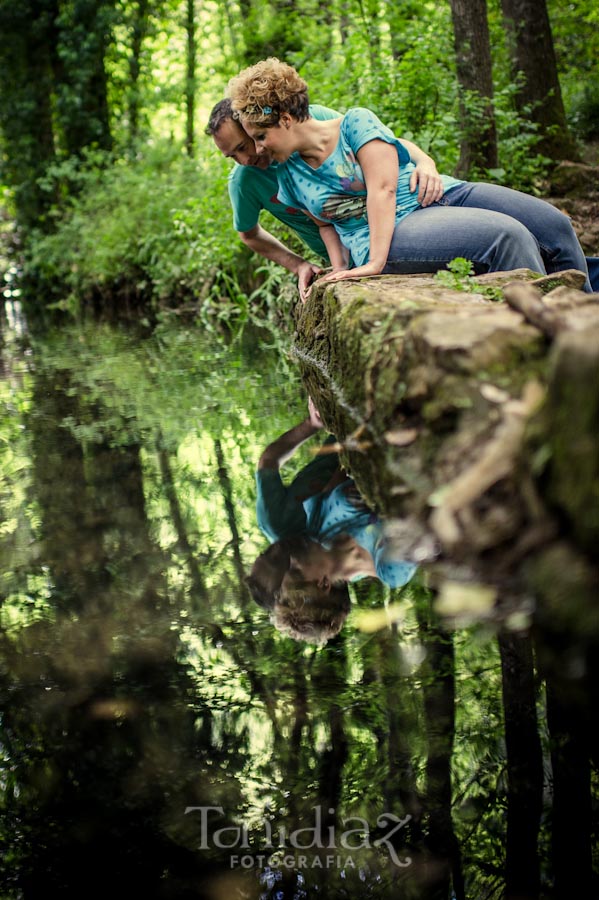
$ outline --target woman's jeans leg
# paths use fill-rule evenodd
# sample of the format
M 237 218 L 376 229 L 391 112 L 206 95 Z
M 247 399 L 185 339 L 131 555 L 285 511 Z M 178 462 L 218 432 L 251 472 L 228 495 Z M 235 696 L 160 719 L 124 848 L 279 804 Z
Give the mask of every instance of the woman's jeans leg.
M 442 206 L 491 210 L 509 215 L 525 226 L 537 240 L 546 271 L 550 273 L 572 268 L 583 272 L 587 277 L 586 291 L 591 291 L 585 256 L 569 218 L 546 201 L 500 185 L 484 183 L 475 183 L 467 182 L 449 190 L 438 203 Z
M 434 204 L 425 208 L 419 208 L 399 221 L 395 228 L 384 273 L 408 274 L 422 272 L 433 272 L 444 268 L 455 257 L 464 257 L 472 261 L 477 273 L 489 271 L 506 271 L 523 267 L 545 274 L 545 269 L 536 239 L 524 226 L 510 216 L 482 209 L 453 208 Z
M 385 273 L 401 273 L 432 272 L 443 268 L 455 257 L 464 257 L 472 261 L 477 272 L 504 271 L 524 267 L 543 273 L 575 268 L 587 273 L 585 258 L 568 218 L 546 202 L 498 185 L 466 183 L 449 190 L 439 202 L 427 208 L 420 208 L 401 220 L 395 228 Z M 587 279 L 585 290 L 592 291 Z

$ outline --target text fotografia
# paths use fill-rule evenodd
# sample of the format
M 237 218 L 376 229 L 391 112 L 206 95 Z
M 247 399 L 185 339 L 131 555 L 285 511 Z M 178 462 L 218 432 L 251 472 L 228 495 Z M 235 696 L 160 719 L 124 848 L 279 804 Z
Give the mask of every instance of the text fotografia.
M 342 830 L 336 825 L 322 826 L 322 808 L 318 806 L 313 807 L 314 823 L 308 826 L 289 831 L 282 825 L 275 829 L 269 819 L 263 819 L 261 823 L 264 839 L 261 845 L 265 853 L 258 855 L 240 852 L 251 848 L 247 825 L 236 825 L 213 829 L 214 813 L 222 819 L 225 809 L 215 806 L 187 806 L 184 814 L 198 813 L 200 817 L 201 850 L 216 849 L 238 851 L 230 857 L 232 868 L 240 866 L 245 868 L 270 866 L 340 868 L 355 866 L 350 853 L 360 850 L 373 848 L 386 851 L 394 865 L 401 868 L 409 866 L 412 860 L 408 857 L 400 858 L 392 838 L 412 819 L 410 815 L 401 818 L 391 813 L 382 813 L 376 820 L 376 837 L 373 839 L 371 826 L 364 818 L 355 816 L 341 820 Z M 305 855 L 306 850 L 319 851 L 335 851 L 327 854 L 315 853 L 311 856 Z M 329 814 L 333 815 L 335 810 L 329 808 Z

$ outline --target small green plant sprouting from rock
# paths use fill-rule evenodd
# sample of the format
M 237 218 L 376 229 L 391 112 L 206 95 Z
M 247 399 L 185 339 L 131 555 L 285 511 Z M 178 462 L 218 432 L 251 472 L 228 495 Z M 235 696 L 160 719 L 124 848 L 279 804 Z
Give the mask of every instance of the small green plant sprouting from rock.
M 436 273 L 434 281 L 447 288 L 458 291 L 473 292 L 493 300 L 503 300 L 503 293 L 500 287 L 488 285 L 482 285 L 475 280 L 473 262 L 461 257 L 457 257 L 448 263 L 447 268 Z

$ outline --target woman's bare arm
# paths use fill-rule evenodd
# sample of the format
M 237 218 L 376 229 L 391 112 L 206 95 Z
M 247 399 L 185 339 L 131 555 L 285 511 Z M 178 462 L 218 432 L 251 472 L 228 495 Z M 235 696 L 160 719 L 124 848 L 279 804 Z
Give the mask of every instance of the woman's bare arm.
M 363 173 L 367 191 L 367 214 L 370 237 L 370 249 L 368 262 L 349 270 L 331 273 L 318 280 L 328 282 L 380 274 L 385 267 L 395 226 L 396 199 L 397 183 L 399 175 L 399 164 L 396 146 L 375 138 L 361 147 L 357 155 Z

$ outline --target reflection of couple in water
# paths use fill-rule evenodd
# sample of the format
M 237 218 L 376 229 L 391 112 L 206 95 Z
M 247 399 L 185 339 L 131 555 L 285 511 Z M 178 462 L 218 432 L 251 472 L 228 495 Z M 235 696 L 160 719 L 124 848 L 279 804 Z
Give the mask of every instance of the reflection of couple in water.
M 255 561 L 247 582 L 255 600 L 270 611 L 276 628 L 290 636 L 320 644 L 338 633 L 348 613 L 350 604 L 347 583 L 365 577 L 375 577 L 392 587 L 401 587 L 409 581 L 417 568 L 414 564 L 395 559 L 385 535 L 383 522 L 364 504 L 351 478 L 340 468 L 336 452 L 322 453 L 300 471 L 287 487 L 281 479 L 280 468 L 304 442 L 323 428 L 319 415 L 310 399 L 308 417 L 269 445 L 260 458 L 257 474 L 257 524 L 273 544 Z

